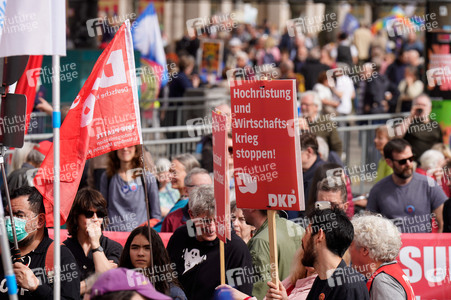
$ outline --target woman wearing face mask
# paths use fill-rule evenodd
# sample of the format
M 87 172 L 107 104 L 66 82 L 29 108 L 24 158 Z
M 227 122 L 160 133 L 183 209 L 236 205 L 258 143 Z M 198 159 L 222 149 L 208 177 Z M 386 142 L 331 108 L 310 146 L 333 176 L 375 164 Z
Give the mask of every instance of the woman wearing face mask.
M 82 296 L 86 291 L 86 284 L 84 280 L 93 273 L 102 273 L 117 266 L 122 249 L 120 244 L 102 235 L 102 227 L 104 219 L 107 215 L 106 202 L 100 192 L 90 188 L 84 188 L 77 193 L 67 220 L 67 226 L 70 237 L 64 243 L 70 250 L 76 259 L 80 272 L 80 281 L 81 279 L 80 292 Z
M 125 243 L 124 250 L 121 256 L 119 266 L 124 268 L 133 269 L 137 269 L 149 278 L 154 284 L 156 290 L 171 297 L 172 299 L 183 300 L 187 299 L 177 280 L 175 269 L 175 264 L 170 261 L 169 256 L 158 233 L 153 229 L 151 229 L 152 248 L 149 242 L 149 229 L 144 225 L 133 230 Z M 151 268 L 151 252 L 152 250 L 153 264 Z

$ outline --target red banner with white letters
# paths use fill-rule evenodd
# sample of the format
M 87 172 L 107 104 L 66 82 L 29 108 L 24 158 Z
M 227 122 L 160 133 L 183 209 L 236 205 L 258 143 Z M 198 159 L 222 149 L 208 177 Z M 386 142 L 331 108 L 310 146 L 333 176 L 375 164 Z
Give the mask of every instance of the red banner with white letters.
M 61 224 L 65 223 L 79 185 L 86 160 L 109 152 L 142 143 L 142 139 L 137 92 L 134 55 L 129 22 L 125 22 L 116 34 L 114 38 L 98 59 L 90 75 L 72 105 L 62 125 L 60 132 L 60 186 Z M 54 169 L 53 149 L 48 153 L 34 180 L 34 184 L 44 198 L 47 226 L 53 226 L 53 193 Z
M 228 166 L 227 133 L 227 116 L 220 112 L 212 111 L 212 126 L 213 148 L 214 189 L 216 206 L 216 215 L 217 235 L 219 239 L 226 243 L 227 239 L 231 239 L 230 203 L 229 194 Z
M 444 299 L 451 299 L 451 234 L 415 233 L 417 234 L 402 234 L 402 246 L 397 260 L 400 262 L 402 269 L 409 279 L 417 299 L 425 300 Z
M 234 173 L 236 188 L 237 207 L 242 208 L 276 210 L 290 210 L 299 211 L 305 209 L 299 135 L 296 131 L 294 124 L 298 124 L 297 119 L 297 102 L 295 80 L 278 80 L 268 81 L 250 80 L 231 82 L 232 125 L 234 150 Z

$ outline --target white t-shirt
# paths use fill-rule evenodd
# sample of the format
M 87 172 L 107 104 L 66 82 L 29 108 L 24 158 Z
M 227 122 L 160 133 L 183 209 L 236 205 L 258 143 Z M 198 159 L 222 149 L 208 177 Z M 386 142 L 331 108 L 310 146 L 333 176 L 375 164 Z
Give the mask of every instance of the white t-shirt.
M 318 95 L 321 100 L 325 99 L 329 100 L 333 100 L 333 96 L 331 91 L 330 88 L 320 83 L 316 83 L 313 87 L 313 91 L 315 91 Z
M 352 96 L 355 92 L 354 85 L 352 81 L 349 76 L 345 75 L 339 77 L 337 77 L 336 84 L 336 90 L 343 93 L 341 98 L 341 102 L 339 106 L 337 107 L 337 111 L 338 113 L 347 115 L 351 113 L 352 111 Z

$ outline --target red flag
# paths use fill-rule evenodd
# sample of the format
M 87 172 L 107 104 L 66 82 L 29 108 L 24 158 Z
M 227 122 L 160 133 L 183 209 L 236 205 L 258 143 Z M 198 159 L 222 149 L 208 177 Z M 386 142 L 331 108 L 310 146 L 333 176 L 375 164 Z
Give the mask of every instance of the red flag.
M 27 98 L 26 120 L 25 127 L 25 133 L 27 133 L 30 120 L 30 116 L 34 106 L 34 102 L 36 94 L 37 84 L 37 79 L 39 78 L 43 57 L 42 55 L 38 56 L 30 56 L 28 62 L 27 66 L 23 74 L 19 80 L 16 87 L 15 92 L 17 94 L 24 94 Z
M 127 20 L 121 27 L 111 42 L 98 59 L 89 77 L 73 103 L 61 128 L 60 157 L 60 186 L 61 224 L 65 223 L 70 210 L 79 185 L 86 160 L 108 152 L 142 143 L 141 125 L 140 123 L 133 49 L 129 23 Z M 44 197 L 47 225 L 53 226 L 53 207 L 54 203 L 53 194 L 53 145 L 51 150 L 47 155 L 34 180 L 35 186 Z

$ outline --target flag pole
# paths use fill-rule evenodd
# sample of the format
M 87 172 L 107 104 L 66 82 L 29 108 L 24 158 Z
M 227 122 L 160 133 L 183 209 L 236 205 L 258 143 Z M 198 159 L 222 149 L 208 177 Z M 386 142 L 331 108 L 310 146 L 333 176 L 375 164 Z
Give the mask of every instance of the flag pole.
M 60 247 L 61 242 L 60 239 L 60 127 L 61 123 L 60 100 L 60 57 L 57 55 L 53 55 L 52 58 L 53 72 L 52 95 L 53 114 L 52 118 L 53 122 L 54 172 L 54 204 L 53 208 L 54 230 L 54 286 L 53 300 L 60 300 L 60 292 L 61 285 L 60 278 L 60 262 L 61 258 Z
M 142 172 L 143 188 L 145 196 L 146 209 L 147 215 L 147 224 L 149 237 L 150 253 L 150 259 L 151 275 L 151 282 L 154 277 L 153 274 L 154 270 L 153 255 L 152 238 L 151 234 L 150 217 L 150 208 L 148 198 L 148 192 L 146 182 L 146 171 L 144 153 L 145 153 L 145 149 L 143 144 L 141 144 L 141 154 Z M 154 282 L 151 283 L 154 284 Z
M 4 213 L 4 209 L 1 194 L 0 195 L 0 248 L 2 252 L 1 258 L 3 265 L 4 272 L 6 280 L 6 285 L 8 289 L 9 300 L 18 300 L 18 290 L 15 273 L 14 274 L 12 263 L 10 259 L 11 256 L 10 247 L 6 232 L 5 224 L 3 221 L 5 218 Z

